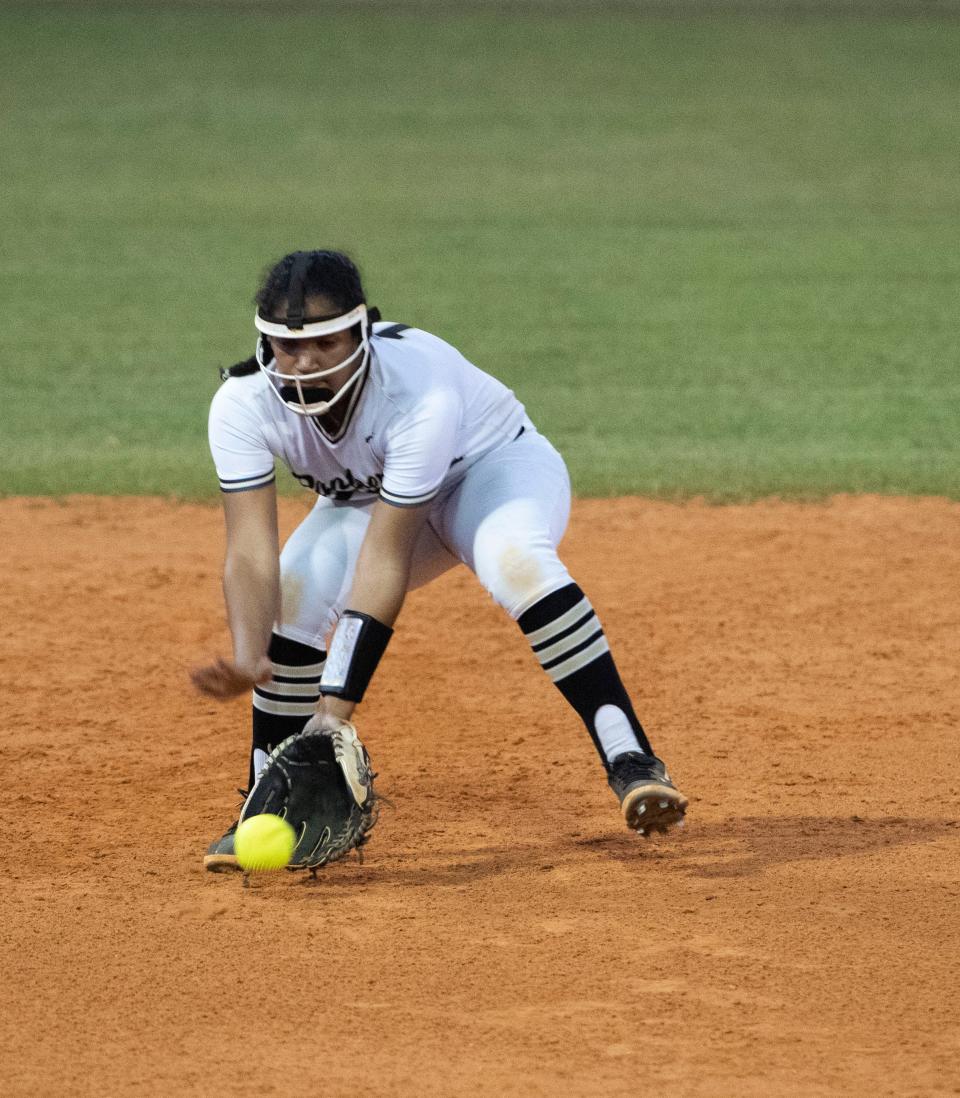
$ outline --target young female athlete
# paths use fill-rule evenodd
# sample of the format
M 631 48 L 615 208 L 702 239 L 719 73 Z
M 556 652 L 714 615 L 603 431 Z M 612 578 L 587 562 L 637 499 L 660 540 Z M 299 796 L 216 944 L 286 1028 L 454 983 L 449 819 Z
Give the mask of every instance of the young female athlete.
M 598 617 L 556 553 L 570 513 L 570 484 L 562 457 L 538 431 L 513 393 L 442 340 L 416 328 L 380 321 L 378 311 L 367 308 L 358 269 L 347 256 L 329 250 L 288 254 L 269 271 L 256 297 L 257 355 L 229 370 L 210 407 L 209 440 L 222 491 L 227 543 L 223 585 L 234 656 L 195 670 L 192 680 L 203 693 L 222 700 L 253 690 L 253 736 L 249 780 L 253 784 L 271 749 L 316 716 L 331 729 L 348 719 L 374 674 L 408 590 L 421 586 L 462 561 L 521 628 L 539 662 L 587 727 L 629 828 L 645 834 L 681 823 L 687 803 L 654 753 L 624 689 Z M 279 552 L 274 464 L 277 457 L 318 496 L 316 504 Z M 204 865 L 213 870 L 236 867 L 232 827 L 208 849 Z

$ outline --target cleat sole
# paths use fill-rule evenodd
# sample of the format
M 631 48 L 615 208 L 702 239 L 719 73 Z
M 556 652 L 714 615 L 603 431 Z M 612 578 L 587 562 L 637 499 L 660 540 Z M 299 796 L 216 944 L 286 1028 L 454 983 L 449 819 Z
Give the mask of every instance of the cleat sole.
M 209 854 L 204 856 L 204 869 L 209 872 L 242 872 L 241 868 L 235 855 L 225 854 Z
M 624 819 L 628 827 L 643 834 L 648 837 L 650 831 L 655 830 L 665 833 L 672 827 L 682 825 L 688 802 L 677 790 L 667 790 L 657 782 L 635 787 L 625 795 L 621 806 Z

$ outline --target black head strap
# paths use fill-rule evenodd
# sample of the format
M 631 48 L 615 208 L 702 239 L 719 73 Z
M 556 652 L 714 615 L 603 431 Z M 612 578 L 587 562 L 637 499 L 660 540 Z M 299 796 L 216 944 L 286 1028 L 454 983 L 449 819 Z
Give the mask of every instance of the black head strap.
M 307 252 L 299 252 L 295 255 L 289 278 L 287 292 L 287 314 L 285 321 L 287 327 L 294 330 L 303 328 L 305 313 L 305 286 L 307 273 L 311 262 L 311 254 Z

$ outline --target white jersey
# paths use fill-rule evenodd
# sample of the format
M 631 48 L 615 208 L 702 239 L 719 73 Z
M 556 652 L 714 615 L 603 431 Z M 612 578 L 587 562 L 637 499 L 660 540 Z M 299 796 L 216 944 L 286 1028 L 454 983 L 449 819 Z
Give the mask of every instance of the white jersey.
M 285 406 L 271 390 L 271 383 L 262 372 L 226 380 L 212 400 L 209 421 L 209 441 L 222 492 L 237 492 L 263 487 L 275 479 L 274 459 L 278 457 L 301 483 L 323 496 L 339 500 L 381 498 L 397 506 L 416 506 L 430 501 L 446 486 L 459 480 L 475 461 L 513 439 L 528 422 L 522 403 L 504 385 L 472 364 L 451 345 L 421 330 L 381 322 L 374 325 L 369 366 L 360 382 L 362 391 L 338 440 L 325 434 L 316 418 L 301 416 Z

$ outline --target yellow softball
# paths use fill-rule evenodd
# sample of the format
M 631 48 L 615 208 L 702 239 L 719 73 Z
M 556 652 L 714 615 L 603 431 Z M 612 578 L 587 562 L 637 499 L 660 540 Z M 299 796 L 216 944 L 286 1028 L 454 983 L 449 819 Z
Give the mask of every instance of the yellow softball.
M 235 834 L 235 851 L 238 862 L 242 869 L 249 872 L 274 870 L 282 868 L 288 864 L 293 854 L 296 841 L 294 830 L 287 821 L 274 814 L 260 814 L 248 818 L 239 824 Z

